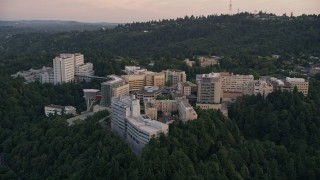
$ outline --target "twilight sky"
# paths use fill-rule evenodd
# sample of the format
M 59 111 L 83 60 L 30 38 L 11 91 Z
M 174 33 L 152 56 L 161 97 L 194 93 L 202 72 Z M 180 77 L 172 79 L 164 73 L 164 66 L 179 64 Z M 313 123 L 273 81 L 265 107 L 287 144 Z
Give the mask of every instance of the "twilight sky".
M 170 18 L 183 17 L 186 15 L 194 15 L 225 14 L 229 12 L 229 0 L 135 0 L 50 0 L 0 0 L 0 20 L 72 20 L 84 22 L 127 22 L 140 21 L 157 20 L 165 18 Z M 294 15 L 309 14 L 320 14 L 320 0 L 233 0 L 232 6 L 233 8 L 233 13 L 237 13 L 238 9 L 242 12 L 246 11 L 251 12 L 262 10 L 280 15 L 284 13 L 290 14 L 292 11 Z

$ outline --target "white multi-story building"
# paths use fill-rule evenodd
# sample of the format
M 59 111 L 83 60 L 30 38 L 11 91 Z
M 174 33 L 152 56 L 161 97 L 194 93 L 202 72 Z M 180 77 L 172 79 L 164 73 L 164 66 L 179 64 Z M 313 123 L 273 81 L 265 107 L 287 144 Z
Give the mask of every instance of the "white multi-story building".
M 70 82 L 74 80 L 75 70 L 75 65 L 74 54 L 61 54 L 54 59 L 53 60 L 54 81 L 54 84 L 60 84 L 66 82 Z
M 61 84 L 61 83 L 74 81 L 75 75 L 79 76 L 77 77 L 79 81 L 83 80 L 90 81 L 90 79 L 86 78 L 94 75 L 93 67 L 93 63 L 84 63 L 84 55 L 79 53 L 74 53 L 76 54 L 61 54 L 53 60 L 54 83 L 55 84 Z
M 86 64 L 82 64 L 75 66 L 75 75 L 88 76 L 92 76 L 94 75 L 93 64 L 91 63 L 84 63 Z
M 75 53 L 74 56 L 74 65 L 75 67 L 81 65 L 85 64 L 84 63 L 84 55 L 80 53 Z
M 167 135 L 169 127 L 165 124 L 157 121 L 152 120 L 146 115 L 140 113 L 140 101 L 134 97 L 127 96 L 123 97 L 113 98 L 111 108 L 112 108 L 111 119 L 111 128 L 113 132 L 114 132 L 124 139 L 135 152 L 140 153 L 145 145 L 149 142 L 151 138 L 155 138 L 159 137 L 161 133 Z
M 52 67 L 51 70 L 49 70 L 45 72 L 40 73 L 39 76 L 39 82 L 43 84 L 46 83 L 53 84 L 54 82 L 54 73 Z
M 23 77 L 26 81 L 28 83 L 38 81 L 41 83 L 52 83 L 53 85 L 54 81 L 53 68 L 51 67 L 46 67 L 44 66 L 40 69 L 31 69 L 27 71 L 20 71 L 15 74 L 11 75 L 11 76 L 15 78 L 19 76 Z

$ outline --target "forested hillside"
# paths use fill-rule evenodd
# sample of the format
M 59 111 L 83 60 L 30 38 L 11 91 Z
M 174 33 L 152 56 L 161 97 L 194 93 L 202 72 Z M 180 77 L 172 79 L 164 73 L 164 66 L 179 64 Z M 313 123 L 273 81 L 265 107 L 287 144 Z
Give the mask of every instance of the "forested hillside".
M 80 111 L 85 109 L 82 88 L 99 88 L 99 83 L 51 85 L 35 83 L 25 84 L 22 78 L 13 79 L 9 75 L 17 71 L 44 66 L 51 66 L 52 60 L 57 54 L 80 52 L 84 54 L 86 61 L 93 62 L 97 75 L 122 74 L 121 70 L 125 65 L 142 64 L 151 70 L 158 71 L 168 68 L 177 68 L 185 70 L 190 79 L 198 73 L 226 70 L 246 74 L 262 75 L 289 73 L 282 66 L 300 56 L 320 56 L 320 16 L 281 17 L 267 18 L 272 15 L 260 13 L 259 19 L 252 14 L 244 13 L 233 16 L 184 17 L 173 20 L 166 20 L 120 25 L 116 28 L 103 31 L 67 32 L 54 34 L 40 33 L 20 34 L 8 37 L 1 36 L 0 43 L 0 179 L 159 179 L 318 179 L 320 175 L 320 108 L 320 75 L 310 77 L 309 95 L 305 97 L 295 90 L 293 93 L 277 91 L 272 93 L 265 99 L 260 96 L 242 96 L 229 110 L 229 118 L 224 117 L 220 111 L 197 109 L 198 119 L 189 123 L 174 122 L 170 127 L 169 136 L 150 141 L 140 156 L 135 155 L 123 141 L 108 130 L 101 127 L 97 121 L 106 116 L 108 112 L 103 112 L 69 127 L 65 121 L 67 117 L 44 116 L 43 106 L 48 104 L 73 105 Z M 181 60 L 194 55 L 214 55 L 225 56 L 220 65 L 206 68 L 195 67 L 191 68 L 183 64 Z M 268 58 L 272 54 L 278 54 L 282 57 L 278 59 Z M 153 60 L 154 66 L 147 65 Z
M 142 23 L 137 23 L 120 25 L 113 29 L 108 29 L 104 31 L 70 32 L 53 34 L 39 33 L 22 34 L 0 39 L 0 68 L 9 73 L 14 73 L 18 69 L 29 67 L 45 65 L 51 65 L 52 58 L 56 55 L 65 52 L 80 52 L 86 55 L 87 58 L 97 64 L 101 64 L 109 67 L 106 60 L 116 59 L 117 56 L 135 58 L 142 61 L 157 60 L 164 58 L 170 59 L 174 58 L 181 59 L 195 55 L 219 55 L 229 57 L 233 60 L 241 59 L 244 66 L 247 60 L 250 61 L 252 56 L 265 56 L 273 54 L 290 55 L 310 54 L 315 56 L 319 56 L 320 48 L 320 42 L 319 38 L 320 30 L 320 17 L 315 15 L 311 16 L 301 16 L 292 18 L 286 17 L 278 17 L 274 19 L 267 19 L 256 18 L 253 14 L 244 13 L 233 16 L 224 15 L 220 16 L 194 17 L 194 16 L 169 20 L 153 21 Z M 14 63 L 14 67 L 5 68 L 1 63 L 9 62 Z M 261 13 L 261 17 L 268 17 L 273 15 Z
M 41 84 L 25 85 L 19 80 L 14 80 L 7 78 L 0 78 L 1 89 L 0 93 L 1 113 L 1 144 L 0 149 L 7 159 L 13 172 L 4 167 L 0 168 L 0 179 L 17 179 L 18 176 L 24 179 L 45 179 L 49 178 L 58 179 L 103 179 L 107 177 L 113 179 L 186 179 L 192 178 L 203 179 L 313 179 L 320 176 L 319 136 L 320 132 L 318 101 L 314 102 L 297 92 L 291 93 L 274 92 L 264 100 L 261 96 L 241 97 L 232 108 L 230 113 L 231 119 L 224 117 L 220 111 L 209 110 L 205 111 L 197 110 L 200 118 L 195 121 L 184 124 L 180 122 L 176 122 L 171 125 L 169 136 L 152 141 L 146 147 L 141 156 L 134 155 L 126 144 L 110 132 L 102 128 L 97 122 L 106 113 L 98 114 L 88 120 L 71 127 L 67 125 L 64 118 L 54 117 L 45 118 L 43 114 L 42 105 L 48 101 L 47 95 Z M 52 93 L 70 89 L 73 85 L 52 88 Z M 34 89 L 35 85 L 40 89 Z M 79 97 L 75 93 L 73 97 Z

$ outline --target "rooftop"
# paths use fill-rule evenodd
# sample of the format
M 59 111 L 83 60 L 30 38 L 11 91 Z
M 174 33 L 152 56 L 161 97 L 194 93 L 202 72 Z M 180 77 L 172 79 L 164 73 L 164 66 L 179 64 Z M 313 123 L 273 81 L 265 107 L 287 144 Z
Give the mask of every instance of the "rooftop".
M 286 81 L 290 83 L 294 82 L 297 83 L 302 83 L 306 82 L 305 79 L 301 78 L 294 78 L 286 77 Z
M 154 120 L 151 120 L 147 115 L 143 114 L 142 114 L 137 118 L 133 118 L 131 117 L 126 119 L 131 123 L 131 124 L 140 129 L 140 130 L 150 134 L 156 134 L 156 133 L 165 129 L 168 128 L 168 125 L 162 123 Z
M 83 89 L 84 93 L 88 93 L 86 92 L 91 93 L 95 93 L 100 91 L 101 90 L 93 89 Z
M 44 107 L 48 107 L 60 109 L 64 109 L 64 106 L 57 105 L 51 104 Z
M 123 81 L 124 80 L 120 77 L 115 75 L 110 75 L 106 77 L 110 78 L 111 79 L 107 81 L 100 84 L 107 85 L 114 84 L 114 83 Z

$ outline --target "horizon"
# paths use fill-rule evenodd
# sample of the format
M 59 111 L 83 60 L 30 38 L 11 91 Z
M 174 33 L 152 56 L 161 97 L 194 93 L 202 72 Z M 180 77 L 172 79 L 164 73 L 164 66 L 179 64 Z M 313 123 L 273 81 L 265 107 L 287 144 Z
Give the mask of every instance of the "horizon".
M 192 15 L 186 15 L 182 17 L 182 16 L 170 18 L 163 19 L 159 19 L 155 20 L 155 19 L 143 21 L 124 22 L 90 22 L 74 20 L 70 20 L 66 19 L 67 20 L 53 19 L 0 19 L 0 21 L 7 21 L 11 22 L 20 21 L 52 21 L 71 22 L 83 23 L 94 24 L 104 23 L 113 24 L 124 24 L 128 23 L 143 22 L 155 21 L 164 20 L 174 19 L 183 18 L 186 16 L 190 17 L 192 16 L 196 17 L 203 16 L 205 15 L 198 15 L 197 16 L 190 14 Z M 293 15 L 293 17 L 298 17 L 304 15 L 308 15 L 306 16 L 313 15 L 320 16 L 320 12 L 319 14 L 307 14 Z M 230 14 L 209 14 L 204 16 L 206 17 L 212 15 L 221 16 Z M 270 12 L 261 12 L 263 13 L 270 14 L 274 14 L 277 16 L 281 16 L 284 14 L 277 14 Z M 239 14 L 244 13 L 254 14 L 258 14 L 260 11 L 256 12 L 258 13 L 250 12 L 240 12 Z M 231 14 L 231 17 L 232 16 L 237 15 L 238 13 L 236 14 Z M 290 14 L 285 14 L 288 16 L 290 16 Z
M 250 0 L 234 1 L 232 3 L 232 12 L 229 8 L 229 0 L 189 0 L 185 1 L 179 0 L 175 0 L 171 1 L 167 0 L 160 1 L 152 0 L 140 0 L 138 3 L 131 0 L 119 0 L 115 2 L 108 0 L 93 0 L 89 2 L 82 0 L 58 0 L 54 1 L 32 0 L 25 1 L 23 0 L 3 0 L 0 4 L 0 20 L 8 21 L 29 20 L 45 20 L 68 21 L 73 21 L 89 23 L 120 23 L 143 22 L 155 20 L 182 18 L 186 16 L 201 16 L 235 14 L 243 12 L 247 12 L 252 13 L 261 11 L 263 12 L 275 14 L 279 16 L 285 13 L 289 16 L 292 11 L 294 16 L 298 16 L 304 14 L 312 15 L 313 14 L 320 14 L 320 0 L 307 0 L 303 1 L 295 0 L 284 0 L 280 2 L 273 0 L 261 0 L 257 2 L 251 2 Z

